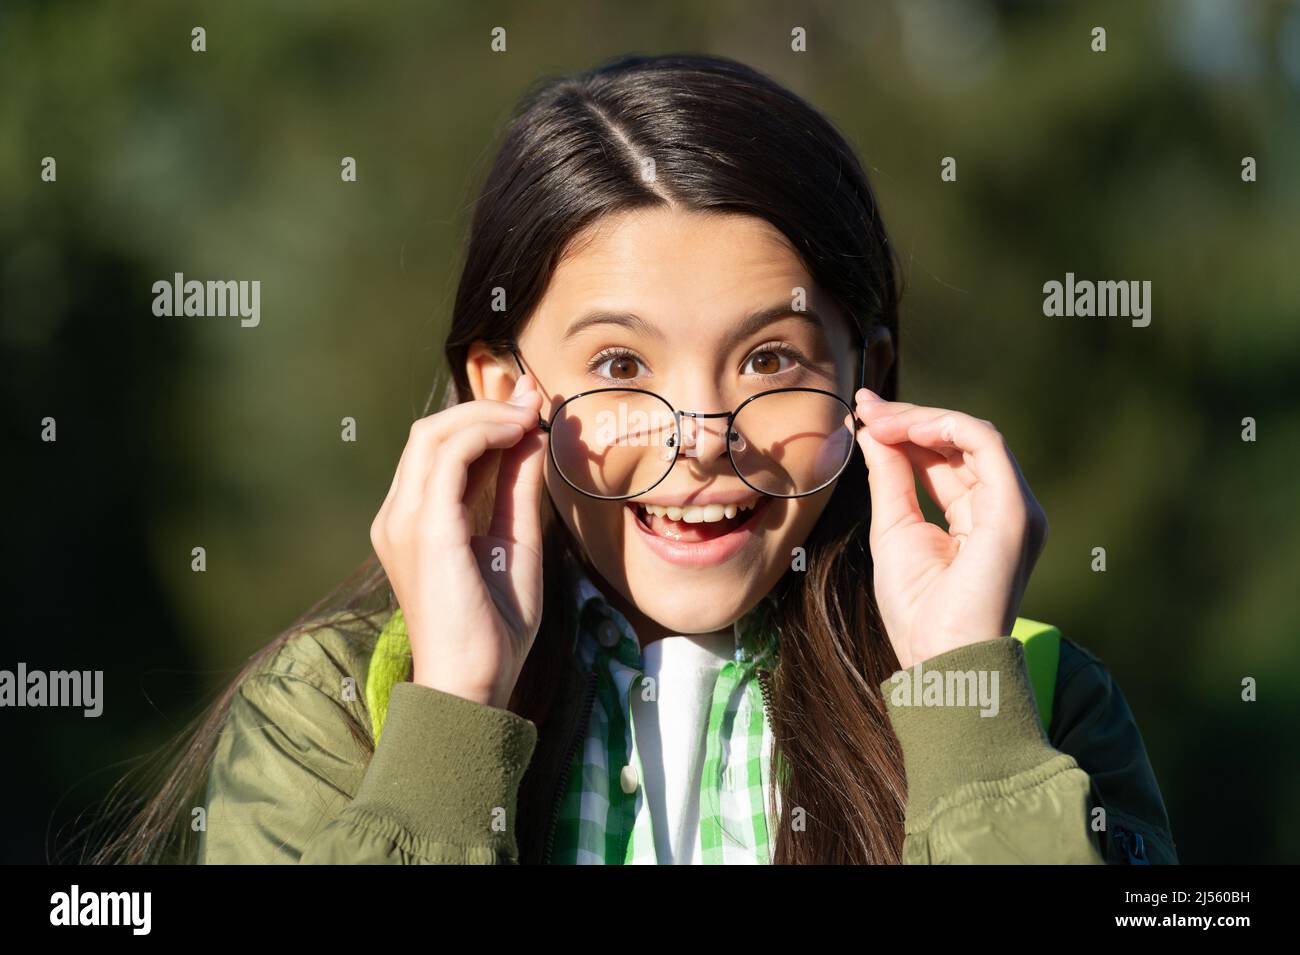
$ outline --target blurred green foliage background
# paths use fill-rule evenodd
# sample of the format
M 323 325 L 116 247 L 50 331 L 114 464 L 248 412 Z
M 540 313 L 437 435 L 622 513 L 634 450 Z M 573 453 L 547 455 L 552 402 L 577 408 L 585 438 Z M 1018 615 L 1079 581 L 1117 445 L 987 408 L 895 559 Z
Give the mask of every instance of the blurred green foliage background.
M 861 151 L 906 271 L 901 384 L 908 400 L 966 410 L 999 424 L 1049 516 L 1052 535 L 1020 612 L 1052 622 L 1111 666 L 1142 727 L 1184 862 L 1300 860 L 1300 773 L 1293 739 L 1300 722 L 1298 459 L 1300 143 L 1300 4 L 1289 2 L 992 2 L 988 0 L 858 3 L 169 3 L 7 3 L 0 12 L 0 337 L 4 357 L 7 617 L 1 667 L 106 669 L 106 713 L 4 711 L 3 861 L 34 861 L 137 757 L 167 742 L 250 654 L 350 572 L 369 552 L 368 529 L 436 373 L 471 204 L 511 106 L 530 82 L 629 52 L 703 51 L 733 56 L 771 74 L 826 112 Z M 151 284 L 178 271 L 195 278 L 262 280 L 261 323 L 153 316 Z M 1079 278 L 1151 280 L 1153 319 L 1146 329 L 1117 318 L 1044 318 L 1042 285 L 1071 271 Z M 341 157 L 357 157 L 358 182 L 340 182 Z M 44 416 L 57 418 L 57 444 L 38 440 Z M 357 418 L 359 441 L 339 440 L 342 417 Z M 207 547 L 208 572 L 190 571 L 193 546 Z M 807 29 L 807 53 L 790 52 L 792 27 Z M 958 181 L 940 182 L 943 156 L 957 158 Z M 1258 182 L 1241 181 L 1242 157 L 1257 158 Z M 490 30 L 507 28 L 507 52 L 490 51 Z M 57 183 L 39 179 L 44 156 L 57 158 Z M 1241 701 L 1243 677 L 1258 680 L 1258 703 Z M 1107 28 L 1107 52 L 1091 51 L 1092 27 Z M 206 28 L 207 52 L 191 51 L 192 27 Z M 1107 548 L 1107 572 L 1089 569 L 1096 546 Z M 1258 441 L 1241 440 L 1245 416 L 1257 419 Z

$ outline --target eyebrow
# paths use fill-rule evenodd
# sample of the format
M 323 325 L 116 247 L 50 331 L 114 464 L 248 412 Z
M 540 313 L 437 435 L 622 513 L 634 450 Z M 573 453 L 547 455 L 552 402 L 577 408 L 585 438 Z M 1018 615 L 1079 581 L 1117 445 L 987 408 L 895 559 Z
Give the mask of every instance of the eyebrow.
M 626 328 L 631 331 L 649 337 L 662 339 L 666 337 L 659 328 L 634 313 L 626 312 L 615 312 L 595 310 L 587 313 L 572 323 L 561 338 L 562 343 L 568 341 L 589 327 L 600 325 L 612 325 Z
M 799 311 L 784 303 L 757 310 L 741 320 L 728 336 L 727 345 L 733 344 L 759 331 L 766 326 L 784 318 L 796 318 L 809 324 L 823 332 L 827 331 L 826 323 L 818 312 L 810 308 Z M 570 325 L 561 338 L 562 343 L 570 340 L 585 329 L 599 325 L 611 325 L 625 328 L 635 333 L 662 340 L 666 338 L 664 332 L 652 323 L 634 313 L 594 310 L 585 314 Z

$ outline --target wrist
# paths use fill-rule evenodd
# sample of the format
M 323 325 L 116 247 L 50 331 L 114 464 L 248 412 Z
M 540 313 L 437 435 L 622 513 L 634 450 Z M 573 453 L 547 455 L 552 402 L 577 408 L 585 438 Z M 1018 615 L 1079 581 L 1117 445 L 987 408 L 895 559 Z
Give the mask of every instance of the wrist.
M 503 687 L 488 686 L 447 678 L 445 674 L 439 675 L 427 673 L 415 668 L 412 675 L 412 682 L 477 703 L 506 710 L 511 692 Z
M 960 633 L 940 634 L 920 641 L 909 648 L 911 659 L 906 666 L 913 666 L 919 663 L 923 663 L 949 652 L 989 640 L 995 640 L 1005 634 L 986 633 Z

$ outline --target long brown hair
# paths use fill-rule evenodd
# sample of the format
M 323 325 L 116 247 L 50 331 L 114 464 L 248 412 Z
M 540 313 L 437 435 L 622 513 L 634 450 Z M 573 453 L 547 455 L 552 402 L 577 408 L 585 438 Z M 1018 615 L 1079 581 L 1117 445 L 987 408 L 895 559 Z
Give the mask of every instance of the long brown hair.
M 766 219 L 793 243 L 813 277 L 865 334 L 884 325 L 898 342 L 898 268 L 862 165 L 838 129 L 809 104 L 758 71 L 722 57 L 682 54 L 621 57 L 584 73 L 537 82 L 516 108 L 474 210 L 464 265 L 445 346 L 448 399 L 471 400 L 464 359 L 473 341 L 500 343 L 513 338 L 543 296 L 555 266 L 575 235 L 602 215 L 655 205 L 742 213 Z M 905 781 L 900 750 L 887 718 L 878 687 L 898 666 L 871 595 L 870 516 L 865 463 L 855 454 L 805 546 L 806 570 L 789 572 L 776 584 L 779 660 L 771 679 L 772 728 L 783 773 L 771 783 L 781 791 L 782 818 L 773 842 L 776 863 L 892 863 L 901 859 Z M 221 727 L 240 682 L 296 635 L 324 623 L 370 638 L 396 606 L 382 569 L 373 554 L 357 572 L 255 655 L 186 736 L 161 783 L 91 861 L 145 862 L 191 859 L 195 842 L 186 822 L 200 795 Z M 542 624 L 511 701 L 510 709 L 541 724 L 551 704 L 549 691 L 567 652 L 557 573 L 547 573 Z M 545 568 L 573 541 L 548 507 Z M 897 393 L 896 363 L 879 391 L 888 399 Z M 364 753 L 373 750 L 366 726 L 352 728 Z M 492 310 L 495 288 L 505 288 L 509 311 Z M 444 385 L 437 383 L 423 413 L 436 411 Z M 789 822 L 795 808 L 803 811 L 799 832 Z M 642 177 L 648 159 L 654 161 L 654 177 Z

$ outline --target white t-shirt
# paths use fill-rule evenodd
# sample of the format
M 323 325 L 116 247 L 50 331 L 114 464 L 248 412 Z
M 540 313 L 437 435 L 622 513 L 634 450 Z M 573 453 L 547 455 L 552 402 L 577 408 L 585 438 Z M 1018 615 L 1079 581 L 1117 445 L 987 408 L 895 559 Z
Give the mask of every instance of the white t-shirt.
M 699 864 L 701 853 L 699 842 L 699 788 L 705 757 L 705 734 L 717 673 L 736 651 L 733 631 L 711 634 L 670 636 L 653 642 L 642 650 L 645 677 L 655 679 L 656 699 L 648 702 L 640 689 L 634 687 L 630 697 L 634 736 L 643 775 L 644 795 L 649 807 L 660 863 Z

